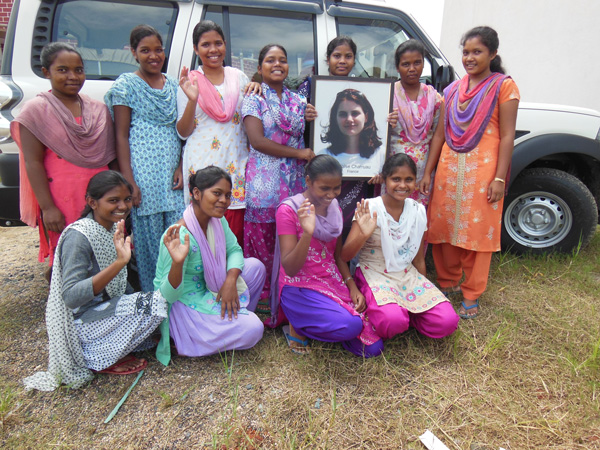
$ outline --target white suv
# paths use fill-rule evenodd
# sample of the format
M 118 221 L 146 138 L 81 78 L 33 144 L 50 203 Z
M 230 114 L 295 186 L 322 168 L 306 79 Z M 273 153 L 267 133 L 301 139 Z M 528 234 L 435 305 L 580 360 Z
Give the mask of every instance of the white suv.
M 42 76 L 39 55 L 44 45 L 53 41 L 71 42 L 80 50 L 84 59 L 87 79 L 82 92 L 100 100 L 120 73 L 134 71 L 137 67 L 128 48 L 129 30 L 141 23 L 148 23 L 160 31 L 164 39 L 167 58 L 164 71 L 177 78 L 182 66 L 197 66 L 191 41 L 193 28 L 201 19 L 210 19 L 222 25 L 228 43 L 227 64 L 240 68 L 252 77 L 256 69 L 258 50 L 269 42 L 281 43 L 287 50 L 290 64 L 289 84 L 293 89 L 308 73 L 327 74 L 325 56 L 327 43 L 339 34 L 350 35 L 358 45 L 357 62 L 354 71 L 356 76 L 395 77 L 394 49 L 407 38 L 417 38 L 424 42 L 430 53 L 423 76 L 425 81 L 440 90 L 453 80 L 455 75 L 447 60 L 411 16 L 382 1 L 284 0 L 194 0 L 174 2 L 159 0 L 15 0 L 7 33 L 0 77 L 0 149 L 0 216 L 5 224 L 18 220 L 18 150 L 10 137 L 9 124 L 24 102 L 50 86 Z M 587 243 L 595 230 L 598 219 L 597 201 L 600 197 L 600 178 L 593 176 L 600 173 L 600 114 L 595 111 L 546 105 L 522 104 L 519 111 L 509 194 L 505 202 L 503 245 L 516 251 L 546 251 L 551 249 L 569 251 L 580 243 Z

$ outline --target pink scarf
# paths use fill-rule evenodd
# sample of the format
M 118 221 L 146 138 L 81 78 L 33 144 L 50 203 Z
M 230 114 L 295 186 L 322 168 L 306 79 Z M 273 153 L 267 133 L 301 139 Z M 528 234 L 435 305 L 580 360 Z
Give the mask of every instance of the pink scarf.
M 60 157 L 77 166 L 87 168 L 101 168 L 116 158 L 114 127 L 107 107 L 102 103 L 82 94 L 79 95 L 82 113 L 81 124 L 77 123 L 69 109 L 56 97 L 51 92 L 43 92 L 25 104 L 18 116 L 12 121 L 10 127 L 11 135 L 21 150 L 19 154 L 20 184 L 20 206 L 21 220 L 31 226 L 36 227 L 38 204 L 27 175 L 20 137 L 20 124 L 26 128 L 46 147 L 50 149 Z
M 189 78 L 192 83 L 197 83 L 199 94 L 197 102 L 200 108 L 210 117 L 216 121 L 224 123 L 230 121 L 235 113 L 239 97 L 239 77 L 236 69 L 232 67 L 224 67 L 224 75 L 225 91 L 223 99 L 215 87 L 201 71 L 198 70 L 189 72 Z
M 437 93 L 433 87 L 421 84 L 415 108 L 412 101 L 406 96 L 406 92 L 399 80 L 394 91 L 394 108 L 398 108 L 398 121 L 402 128 L 408 140 L 414 144 L 418 144 L 426 139 L 433 123 L 436 98 Z M 420 105 L 423 101 L 423 97 L 426 97 L 426 106 L 422 113 Z

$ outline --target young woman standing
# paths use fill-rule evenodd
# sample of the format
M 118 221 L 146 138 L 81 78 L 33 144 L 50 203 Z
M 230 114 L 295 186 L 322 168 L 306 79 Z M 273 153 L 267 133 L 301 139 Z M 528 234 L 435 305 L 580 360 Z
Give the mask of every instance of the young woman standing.
M 446 293 L 462 293 L 463 299 L 459 312 L 460 318 L 471 319 L 479 314 L 479 298 L 486 289 L 492 253 L 500 250 L 501 222 L 505 189 L 513 150 L 519 95 L 518 88 L 512 79 L 506 75 L 498 53 L 499 39 L 495 30 L 485 26 L 473 28 L 462 37 L 463 52 L 462 61 L 467 75 L 444 89 L 445 105 L 440 118 L 443 125 L 438 128 L 432 141 L 430 154 L 420 186 L 422 192 L 428 195 L 432 172 L 437 167 L 428 213 L 429 227 L 427 238 L 433 246 L 433 253 L 439 284 Z M 464 271 L 465 281 L 459 286 Z
M 143 290 L 152 290 L 160 239 L 167 227 L 178 220 L 184 207 L 183 195 L 181 191 L 183 184 L 181 168 L 181 145 L 176 129 L 177 107 L 177 81 L 162 73 L 165 57 L 162 39 L 158 31 L 147 25 L 140 25 L 133 29 L 130 36 L 131 51 L 140 66 L 136 72 L 121 74 L 105 96 L 105 101 L 114 116 L 116 135 L 116 144 L 120 170 L 133 187 L 133 208 L 132 213 L 133 235 L 140 281 Z
M 107 108 L 100 102 L 80 93 L 85 81 L 84 65 L 81 56 L 74 47 L 65 43 L 55 42 L 44 47 L 41 54 L 42 72 L 51 82 L 51 92 L 43 92 L 25 104 L 22 110 L 11 124 L 11 135 L 20 147 L 20 204 L 21 220 L 32 227 L 39 226 L 40 245 L 38 258 L 41 263 L 47 256 L 51 265 L 60 234 L 66 226 L 76 221 L 85 205 L 85 192 L 88 182 L 96 173 L 108 169 L 107 164 L 116 159 L 113 123 Z
M 313 149 L 305 148 L 303 136 L 306 120 L 314 120 L 314 108 L 307 106 L 305 98 L 290 91 L 284 84 L 289 69 L 286 50 L 278 44 L 269 44 L 260 51 L 258 62 L 258 72 L 263 78 L 262 95 L 253 95 L 245 98 L 242 107 L 243 120 L 251 147 L 246 172 L 246 199 L 244 253 L 245 257 L 255 257 L 263 262 L 267 270 L 267 280 L 264 287 L 262 298 L 270 298 L 270 284 L 276 235 L 275 226 L 275 216 L 276 208 L 282 200 L 304 190 L 304 165 L 314 157 Z
M 409 156 L 415 162 L 417 170 L 417 181 L 422 179 L 429 152 L 430 143 L 439 122 L 440 111 L 443 100 L 441 96 L 433 87 L 420 82 L 425 60 L 426 51 L 425 47 L 419 40 L 409 39 L 398 46 L 395 55 L 396 66 L 401 79 L 395 83 L 393 104 L 394 110 L 389 116 L 391 130 L 390 151 L 391 155 L 403 153 Z M 416 189 L 410 197 L 427 207 L 430 198 Z
M 231 205 L 225 215 L 230 227 L 242 246 L 245 205 L 245 174 L 248 157 L 248 147 L 246 135 L 241 118 L 241 104 L 249 83 L 248 77 L 240 70 L 223 65 L 226 53 L 226 43 L 222 29 L 216 23 L 206 20 L 196 25 L 193 34 L 194 51 L 202 63 L 198 70 L 190 71 L 184 66 L 181 76 L 177 100 L 178 113 L 177 130 L 181 138 L 186 140 L 183 156 L 184 193 L 188 192 L 187 177 L 205 167 L 212 165 L 222 168 L 231 175 L 233 184 Z M 185 195 L 186 204 L 190 202 L 191 196 Z M 259 88 L 258 83 L 253 83 L 253 87 Z
M 326 54 L 326 60 L 328 67 L 328 74 L 331 76 L 350 77 L 356 61 L 357 47 L 355 42 L 348 36 L 341 35 L 335 38 L 330 41 L 327 47 Z M 344 221 L 344 237 L 349 232 L 356 204 L 360 199 L 365 198 L 372 197 L 374 193 L 374 186 L 371 184 L 378 180 L 374 178 L 368 182 L 364 181 L 348 180 L 343 182 L 341 192 L 339 198 L 339 202 L 342 209 Z M 305 96 L 310 104 L 311 100 L 312 78 L 308 77 L 305 82 L 300 85 L 298 93 Z M 383 151 L 383 160 L 385 157 L 385 151 Z M 304 137 L 308 138 L 307 132 Z

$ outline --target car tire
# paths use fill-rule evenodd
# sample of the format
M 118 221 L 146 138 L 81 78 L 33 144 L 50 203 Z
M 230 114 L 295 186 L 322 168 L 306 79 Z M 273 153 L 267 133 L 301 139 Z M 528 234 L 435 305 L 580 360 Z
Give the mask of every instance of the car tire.
M 560 170 L 544 168 L 536 168 L 523 171 L 513 183 L 504 202 L 504 210 L 502 222 L 502 248 L 517 254 L 529 253 L 540 254 L 556 251 L 568 253 L 589 243 L 596 229 L 598 222 L 598 209 L 595 199 L 587 187 L 576 177 Z

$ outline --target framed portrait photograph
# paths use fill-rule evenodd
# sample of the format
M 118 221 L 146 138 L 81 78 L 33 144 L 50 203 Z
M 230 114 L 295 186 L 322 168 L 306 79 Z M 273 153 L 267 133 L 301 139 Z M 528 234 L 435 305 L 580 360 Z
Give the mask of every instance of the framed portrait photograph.
M 356 179 L 370 178 L 380 172 L 387 155 L 389 139 L 387 116 L 392 107 L 393 79 L 356 78 L 323 76 L 314 76 L 312 80 L 312 90 L 311 97 L 318 114 L 311 126 L 311 147 L 316 155 L 327 154 L 335 157 L 343 167 L 343 178 Z

